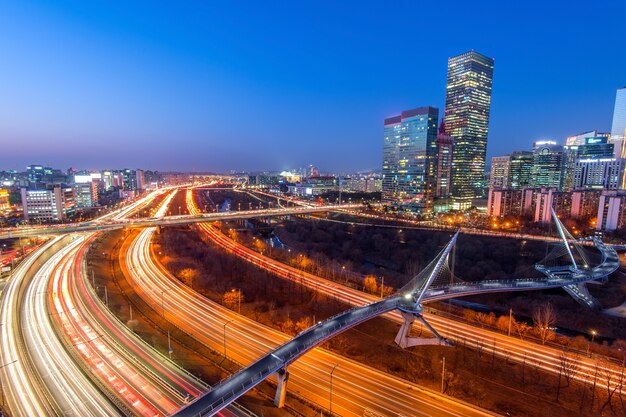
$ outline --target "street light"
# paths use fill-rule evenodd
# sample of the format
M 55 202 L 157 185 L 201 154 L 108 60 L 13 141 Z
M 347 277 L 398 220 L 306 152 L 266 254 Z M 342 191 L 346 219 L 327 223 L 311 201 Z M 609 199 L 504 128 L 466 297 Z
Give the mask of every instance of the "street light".
M 232 290 L 233 294 L 237 289 L 238 293 L 238 314 L 240 314 L 241 300 L 241 289 L 237 288 L 238 289 L 233 288 Z
M 445 371 L 445 357 L 444 355 L 442 362 L 442 367 L 441 384 L 441 393 L 445 392 L 444 391 L 444 387 Z
M 593 343 L 597 332 L 594 330 L 591 331 L 592 337 L 591 342 Z
M 164 317 L 164 293 L 171 290 L 173 288 L 167 288 L 169 289 L 161 290 L 161 298 L 162 314 L 163 319 Z
M 223 341 L 224 355 L 225 359 L 227 357 L 226 352 L 227 354 L 226 347 L 226 326 L 235 320 L 236 319 L 232 319 L 228 321 L 223 325 Z
M 329 406 L 330 416 L 332 417 L 333 414 L 332 409 L 332 396 L 333 378 L 333 374 L 335 370 L 339 365 L 340 364 L 335 364 L 330 372 L 330 379 L 329 402 Z

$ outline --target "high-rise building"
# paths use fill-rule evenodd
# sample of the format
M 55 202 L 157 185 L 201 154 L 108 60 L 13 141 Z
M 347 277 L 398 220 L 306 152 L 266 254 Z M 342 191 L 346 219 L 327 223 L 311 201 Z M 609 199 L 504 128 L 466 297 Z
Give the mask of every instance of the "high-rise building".
M 611 132 L 611 138 L 615 139 L 624 137 L 626 129 L 626 86 L 617 90 L 615 103 L 613 117 Z
M 433 200 L 436 184 L 437 133 L 438 109 L 433 107 L 422 107 L 411 110 L 405 111 L 399 115 L 384 120 L 384 146 L 382 196 L 384 202 L 402 210 L 420 213 L 430 213 L 433 208 Z
M 472 50 L 463 54 L 448 59 L 448 67 L 445 117 L 446 133 L 454 138 L 454 146 L 451 188 L 454 208 L 459 209 L 470 208 L 472 199 L 482 194 L 482 184 L 484 183 L 485 165 L 494 63 L 494 59 Z
M 574 187 L 574 177 L 576 161 L 578 160 L 579 156 L 578 149 L 580 145 L 564 145 L 563 148 L 562 173 L 561 174 L 561 184 L 560 189 L 564 191 L 571 191 Z
M 563 147 L 558 145 L 553 141 L 535 141 L 533 147 L 532 185 L 537 188 L 553 188 L 560 189 L 561 185 L 563 157 Z
M 566 139 L 566 146 L 574 146 L 583 145 L 586 143 L 586 139 L 589 138 L 604 137 L 608 138 L 610 135 L 609 133 L 605 133 L 599 132 L 596 130 L 586 132 L 571 136 Z
M 578 159 L 575 164 L 574 173 L 573 189 L 579 190 L 584 189 L 616 190 L 622 188 L 622 174 L 624 170 L 624 160 L 615 158 L 589 158 L 587 159 Z
M 491 161 L 490 180 L 490 189 L 504 189 L 509 187 L 509 179 L 510 175 L 511 159 L 510 155 L 503 156 L 492 157 Z
M 26 221 L 39 222 L 49 222 L 66 220 L 67 216 L 73 213 L 75 208 L 74 193 L 72 187 L 62 186 L 55 186 L 54 188 L 40 189 L 33 189 L 21 188 L 21 195 L 24 218 Z
M 626 158 L 626 87 L 617 90 L 614 108 L 611 133 L 610 137 L 611 143 L 614 143 L 615 147 L 614 149 L 616 158 Z
M 454 139 L 445 133 L 445 123 L 442 119 L 437 137 L 437 167 L 436 192 L 436 196 L 440 198 L 446 198 L 450 196 L 451 173 Z
M 508 187 L 512 189 L 521 189 L 530 186 L 532 177 L 533 153 L 526 151 L 514 151 L 510 157 L 510 163 Z
M 608 137 L 587 137 L 582 145 L 578 146 L 578 159 L 590 159 L 609 158 L 613 158 L 614 154 L 614 143 L 608 143 Z

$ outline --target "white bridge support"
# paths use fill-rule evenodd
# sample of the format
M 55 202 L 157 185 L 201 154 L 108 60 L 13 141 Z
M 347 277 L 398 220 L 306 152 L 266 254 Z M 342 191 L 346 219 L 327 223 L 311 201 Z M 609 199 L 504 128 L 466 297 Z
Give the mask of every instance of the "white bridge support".
M 412 313 L 401 311 L 403 322 L 394 342 L 404 349 L 409 347 L 427 345 L 434 345 L 451 346 L 452 344 L 444 338 L 425 320 L 421 314 L 417 313 Z M 409 336 L 415 318 L 419 319 L 436 338 L 415 337 Z
M 275 397 L 274 401 L 274 405 L 278 408 L 282 408 L 284 406 L 287 392 L 287 384 L 289 377 L 289 373 L 286 368 L 281 368 L 275 373 L 277 381 L 277 388 Z

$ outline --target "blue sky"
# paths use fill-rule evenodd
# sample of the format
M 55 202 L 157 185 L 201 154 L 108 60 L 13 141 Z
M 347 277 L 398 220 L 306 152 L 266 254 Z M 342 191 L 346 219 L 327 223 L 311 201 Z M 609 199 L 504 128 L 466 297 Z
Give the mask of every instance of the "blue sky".
M 568 135 L 594 129 L 609 131 L 616 88 L 626 85 L 626 2 L 515 2 L 249 1 L 189 1 L 185 2 L 137 1 L 51 1 L 5 0 L 0 5 L 0 169 L 22 169 L 30 162 L 63 168 L 129 167 L 168 170 L 278 170 L 314 164 L 324 170 L 380 169 L 382 154 L 382 119 L 406 109 L 426 105 L 438 106 L 443 115 L 447 58 L 473 48 L 495 58 L 495 67 L 488 156 L 529 148 L 533 140 L 551 138 L 561 141 Z

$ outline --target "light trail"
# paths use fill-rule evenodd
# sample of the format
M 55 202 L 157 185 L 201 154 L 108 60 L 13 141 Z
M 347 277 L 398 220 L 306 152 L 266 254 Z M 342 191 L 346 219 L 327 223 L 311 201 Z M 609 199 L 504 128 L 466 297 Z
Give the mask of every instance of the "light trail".
M 599 365 L 597 361 L 576 352 L 569 352 L 529 341 L 519 339 L 450 319 L 431 313 L 425 313 L 424 317 L 446 338 L 490 353 L 494 350 L 499 357 L 526 364 L 557 375 L 562 371 L 562 358 L 565 354 L 577 369 L 573 374 L 574 379 L 586 383 L 602 385 L 597 376 L 597 371 L 613 373 L 613 385 L 623 378 L 623 367 L 617 364 L 613 366 Z M 381 299 L 377 296 L 360 291 L 300 270 L 268 257 L 232 240 L 207 223 L 199 223 L 198 227 L 214 242 L 226 250 L 255 265 L 285 279 L 292 280 L 313 290 L 336 298 L 352 306 L 361 306 Z M 191 214 L 197 214 L 199 210 L 193 198 L 193 194 L 188 190 L 186 196 L 188 209 Z M 398 323 L 402 322 L 401 314 L 394 312 L 383 316 Z
M 225 348 L 228 356 L 238 362 L 247 365 L 290 338 L 286 335 L 241 316 L 203 297 L 160 269 L 153 261 L 150 244 L 154 229 L 144 229 L 131 244 L 124 244 L 129 247 L 125 258 L 121 259 L 123 268 L 138 294 L 158 312 L 162 312 L 165 318 L 215 351 L 221 351 Z M 296 393 L 324 407 L 329 404 L 329 372 L 332 365 L 341 363 L 334 374 L 333 385 L 333 410 L 339 414 L 348 417 L 362 416 L 365 409 L 388 415 L 399 414 L 414 416 L 474 416 L 493 415 L 435 394 L 407 381 L 398 379 L 358 363 L 318 348 L 290 366 L 290 392 Z

